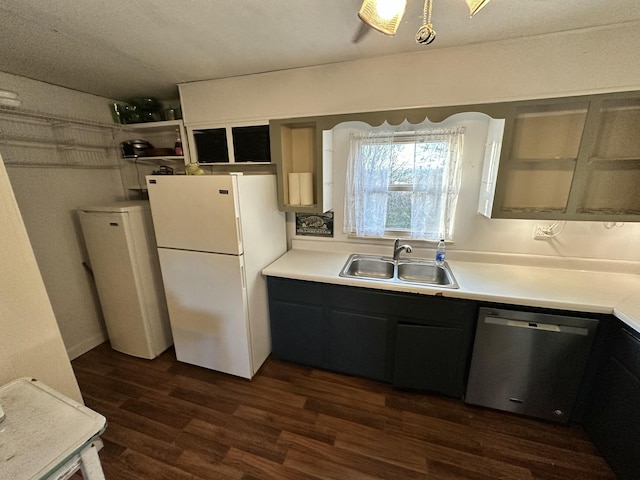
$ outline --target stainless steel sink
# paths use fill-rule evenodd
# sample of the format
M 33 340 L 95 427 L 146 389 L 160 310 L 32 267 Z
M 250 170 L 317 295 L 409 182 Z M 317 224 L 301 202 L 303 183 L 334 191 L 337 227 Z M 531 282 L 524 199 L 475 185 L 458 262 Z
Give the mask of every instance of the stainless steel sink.
M 343 277 L 365 279 L 386 282 L 406 283 L 436 286 L 447 288 L 459 288 L 454 276 L 446 262 L 441 266 L 436 265 L 434 261 L 423 259 L 403 259 L 396 262 L 390 257 L 357 254 L 353 254 L 349 258 L 339 275 Z
M 397 274 L 398 279 L 413 282 L 428 283 L 442 285 L 446 285 L 452 283 L 447 271 L 444 267 L 441 267 L 432 263 L 413 262 L 407 263 L 403 262 L 398 264 Z
M 389 260 L 383 257 L 372 257 L 352 256 L 353 258 L 348 263 L 343 271 L 344 276 L 357 277 L 363 277 L 381 279 L 390 279 L 394 277 L 395 266 L 393 260 Z

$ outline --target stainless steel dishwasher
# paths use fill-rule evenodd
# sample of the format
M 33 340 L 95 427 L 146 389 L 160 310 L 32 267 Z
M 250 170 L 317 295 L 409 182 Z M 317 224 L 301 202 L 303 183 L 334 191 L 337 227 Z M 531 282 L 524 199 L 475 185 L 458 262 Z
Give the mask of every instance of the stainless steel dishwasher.
M 469 403 L 563 423 L 568 423 L 598 325 L 597 319 L 488 308 L 480 308 L 465 402 Z

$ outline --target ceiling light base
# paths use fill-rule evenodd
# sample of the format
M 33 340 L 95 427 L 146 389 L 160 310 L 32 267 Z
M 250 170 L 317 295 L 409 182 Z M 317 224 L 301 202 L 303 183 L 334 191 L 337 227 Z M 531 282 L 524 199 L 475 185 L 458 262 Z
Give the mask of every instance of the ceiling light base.
M 431 43 L 435 40 L 436 34 L 435 30 L 433 29 L 432 24 L 425 24 L 427 25 L 422 25 L 416 34 L 416 41 L 418 44 L 427 45 Z

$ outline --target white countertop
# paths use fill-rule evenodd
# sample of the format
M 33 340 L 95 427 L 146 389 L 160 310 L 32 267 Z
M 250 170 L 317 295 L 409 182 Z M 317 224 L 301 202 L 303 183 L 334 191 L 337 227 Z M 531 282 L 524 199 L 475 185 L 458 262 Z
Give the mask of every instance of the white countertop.
M 453 289 L 401 283 L 339 277 L 340 273 L 351 253 L 369 253 L 356 250 L 348 253 L 343 252 L 293 248 L 262 271 L 263 275 L 327 283 L 365 287 L 369 288 L 462 298 L 491 302 L 586 312 L 612 314 L 636 330 L 640 332 L 640 274 L 623 273 L 542 266 L 521 265 L 447 259 L 448 264 L 459 285 L 459 289 Z

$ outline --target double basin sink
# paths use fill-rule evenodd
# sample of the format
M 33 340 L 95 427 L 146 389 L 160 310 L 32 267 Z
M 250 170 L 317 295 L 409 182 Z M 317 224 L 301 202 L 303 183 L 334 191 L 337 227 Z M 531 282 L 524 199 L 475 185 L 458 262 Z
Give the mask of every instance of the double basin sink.
M 434 261 L 423 259 L 402 259 L 395 261 L 389 257 L 370 255 L 354 254 L 349 257 L 339 276 L 343 277 L 364 279 L 384 282 L 418 284 L 448 288 L 459 288 L 457 283 L 446 261 L 442 266 L 436 265 Z

